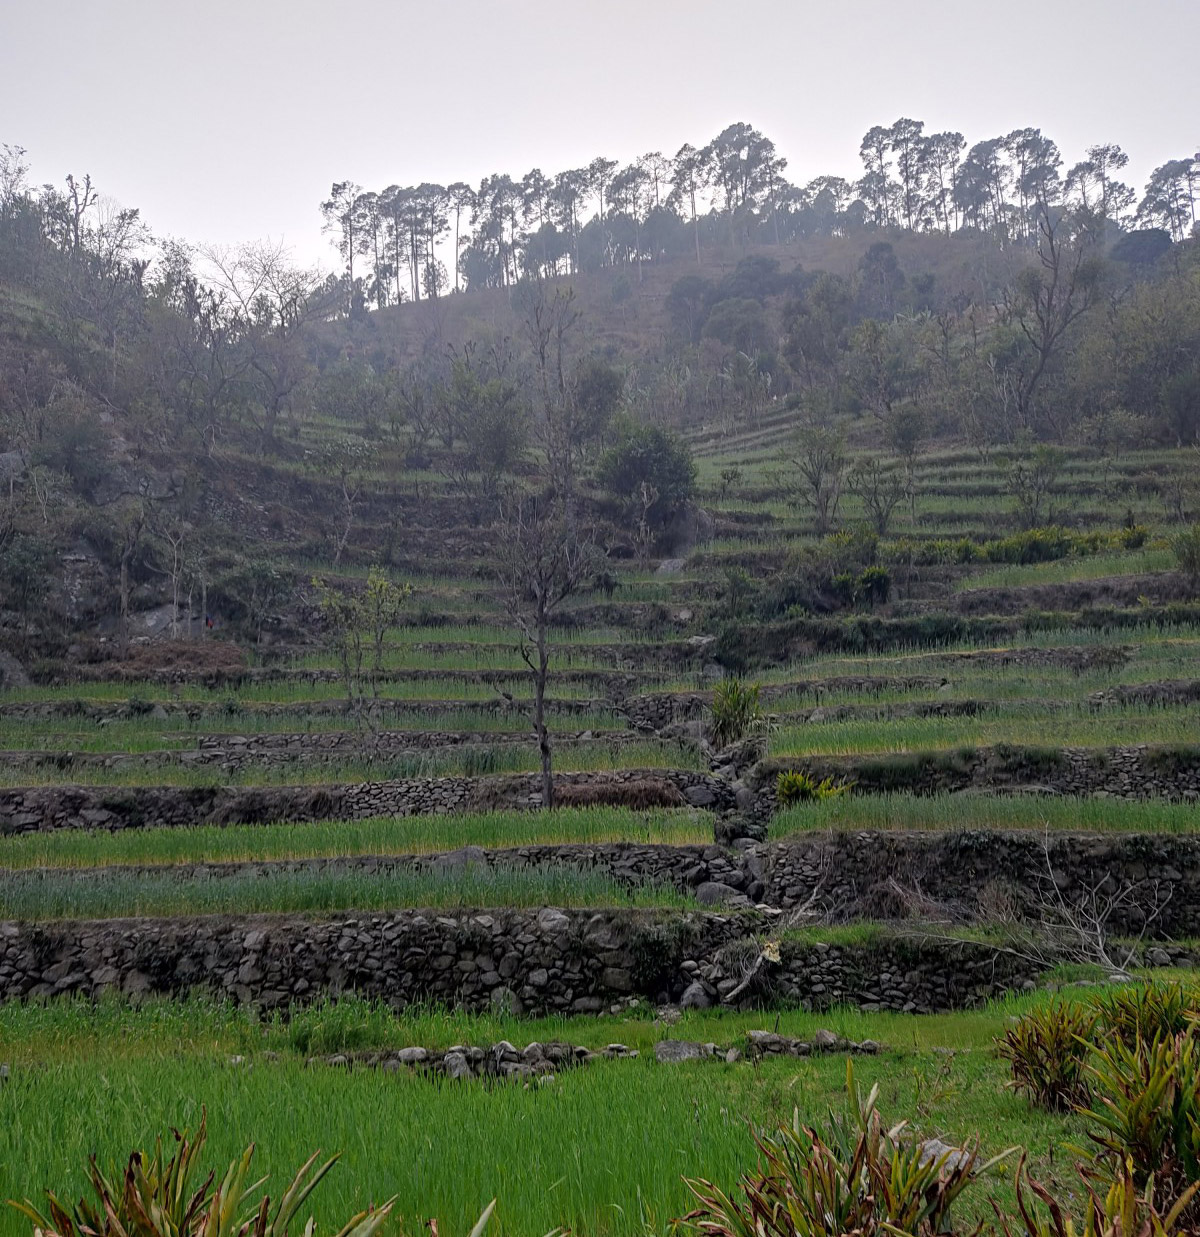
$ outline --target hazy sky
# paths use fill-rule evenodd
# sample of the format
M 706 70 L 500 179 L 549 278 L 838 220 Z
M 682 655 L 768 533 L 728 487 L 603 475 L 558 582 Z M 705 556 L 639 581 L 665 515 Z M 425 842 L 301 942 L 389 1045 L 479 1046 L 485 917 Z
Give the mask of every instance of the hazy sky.
M 89 171 L 102 191 L 141 211 L 156 233 L 210 243 L 283 236 L 301 258 L 333 264 L 316 208 L 334 180 L 350 178 L 367 187 L 478 179 L 493 172 L 558 171 L 603 155 L 624 161 L 653 148 L 671 154 L 686 140 L 700 145 L 733 120 L 746 120 L 769 134 L 789 161 L 788 178 L 801 182 L 821 173 L 862 174 L 856 151 L 865 129 L 905 115 L 963 132 L 969 143 L 1025 126 L 1041 126 L 1073 163 L 1092 142 L 1119 142 L 1131 156 L 1129 178 L 1138 190 L 1152 167 L 1200 147 L 1200 0 L 909 0 L 424 0 L 0 0 L 0 141 L 27 147 L 38 182 Z

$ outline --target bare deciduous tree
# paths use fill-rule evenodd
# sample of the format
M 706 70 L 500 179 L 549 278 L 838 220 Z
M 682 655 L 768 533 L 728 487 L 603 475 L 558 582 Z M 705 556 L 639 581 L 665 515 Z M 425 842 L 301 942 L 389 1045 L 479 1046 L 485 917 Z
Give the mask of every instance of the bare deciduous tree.
M 533 675 L 532 725 L 540 752 L 543 807 L 553 806 L 552 748 L 546 721 L 546 690 L 550 663 L 549 628 L 552 617 L 567 598 L 580 589 L 594 571 L 594 545 L 591 537 L 578 534 L 568 523 L 561 505 L 546 499 L 525 498 L 506 505 L 494 527 L 497 571 L 502 587 L 505 612 L 520 638 L 519 653 Z

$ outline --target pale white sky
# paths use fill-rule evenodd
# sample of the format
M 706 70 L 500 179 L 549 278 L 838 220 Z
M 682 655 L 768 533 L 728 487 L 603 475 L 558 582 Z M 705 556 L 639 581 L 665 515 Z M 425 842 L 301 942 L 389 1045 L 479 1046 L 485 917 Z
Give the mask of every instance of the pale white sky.
M 0 0 L 0 141 L 28 147 L 38 182 L 90 172 L 101 190 L 140 210 L 157 234 L 218 243 L 282 236 L 302 260 L 333 264 L 316 209 L 335 179 L 351 178 L 366 187 L 468 180 L 504 170 L 518 177 L 535 165 L 550 174 L 602 154 L 623 162 L 653 148 L 670 155 L 685 141 L 702 144 L 733 120 L 746 120 L 774 139 L 797 183 L 822 173 L 861 175 L 857 152 L 863 132 L 904 115 L 963 132 L 969 142 L 1035 125 L 1058 142 L 1069 165 L 1090 143 L 1118 142 L 1131 156 L 1128 178 L 1138 191 L 1152 167 L 1200 147 L 1200 0 L 910 0 L 489 0 Z

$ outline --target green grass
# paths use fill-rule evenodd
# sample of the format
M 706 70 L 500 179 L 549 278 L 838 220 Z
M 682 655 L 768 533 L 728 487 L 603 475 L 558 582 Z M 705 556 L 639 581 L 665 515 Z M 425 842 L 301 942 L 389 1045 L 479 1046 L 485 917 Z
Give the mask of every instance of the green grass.
M 1023 586 L 1099 580 L 1111 576 L 1167 571 L 1176 567 L 1175 555 L 1170 550 L 1150 548 L 1132 552 L 1067 557 L 1056 561 L 1036 564 L 999 566 L 965 576 L 956 583 L 957 590 Z
M 1200 816 L 1194 804 L 1154 801 L 1038 796 L 967 796 L 943 794 L 919 798 L 902 794 L 844 796 L 824 802 L 797 806 L 777 813 L 769 828 L 772 842 L 819 831 L 838 830 L 1017 830 L 1089 832 L 1127 832 L 1149 834 L 1194 834 L 1200 831 Z
M 637 812 L 621 808 L 597 807 L 581 809 L 561 808 L 548 812 L 507 811 L 368 820 L 226 826 L 198 826 L 185 829 L 131 829 L 109 834 L 84 831 L 33 833 L 0 838 L 0 868 L 91 867 L 109 864 L 162 864 L 425 853 L 467 846 L 495 847 L 561 843 L 593 844 L 619 841 L 675 845 L 712 842 L 711 816 L 695 810 Z
M 749 1128 L 820 1119 L 843 1102 L 845 1063 L 841 1057 L 767 1060 L 757 1067 L 710 1062 L 659 1067 L 650 1052 L 654 1040 L 670 1036 L 736 1044 L 750 1028 L 776 1024 L 763 1015 L 691 1014 L 669 1030 L 647 1018 L 516 1021 L 422 1012 L 397 1018 L 376 1006 L 350 1001 L 262 1025 L 225 1005 L 151 1003 L 135 1011 L 114 1002 L 0 1008 L 0 1040 L 12 1065 L 0 1128 L 0 1196 L 35 1197 L 46 1184 L 70 1199 L 82 1192 L 87 1155 L 114 1163 L 171 1126 L 195 1126 L 207 1106 L 212 1161 L 228 1161 L 252 1138 L 259 1146 L 259 1167 L 278 1186 L 316 1147 L 343 1153 L 342 1161 L 313 1200 L 320 1227 L 397 1192 L 402 1220 L 385 1231 L 416 1236 L 425 1220 L 436 1215 L 444 1233 L 464 1233 L 491 1197 L 500 1198 L 492 1231 L 526 1237 L 562 1225 L 581 1235 L 662 1233 L 690 1204 L 681 1177 L 705 1175 L 728 1187 L 755 1162 Z M 1079 1138 L 1078 1122 L 1038 1112 L 1004 1088 L 1005 1070 L 991 1049 L 1007 1018 L 1034 1003 L 1027 997 L 960 1014 L 937 1016 L 781 1013 L 778 1031 L 801 1038 L 823 1025 L 853 1038 L 875 1037 L 889 1048 L 855 1065 L 862 1084 L 880 1083 L 884 1116 L 911 1119 L 915 1133 L 959 1141 L 981 1131 L 986 1153 L 1023 1143 L 1040 1178 L 1070 1180 L 1071 1163 L 1060 1147 Z M 492 1043 L 504 1037 L 515 1043 L 561 1038 L 598 1047 L 615 1040 L 642 1050 L 639 1060 L 596 1063 L 536 1087 L 438 1084 L 416 1076 L 302 1067 L 307 1053 L 410 1044 Z M 28 1225 L 7 1208 L 0 1216 L 1 1237 L 26 1237 Z M 1002 1178 L 994 1188 L 1008 1199 L 1012 1183 Z M 266 1049 L 283 1054 L 276 1064 L 261 1059 Z M 248 1065 L 231 1065 L 231 1054 L 248 1057 Z
M 919 718 L 876 721 L 840 721 L 781 728 L 770 738 L 770 755 L 779 757 L 822 754 L 847 755 L 892 751 L 907 752 L 962 746 L 988 746 L 1000 743 L 1023 744 L 1035 737 L 1041 746 L 1115 746 L 1145 743 L 1184 743 L 1194 741 L 1197 735 L 1195 708 L 1184 708 L 1113 709 L 1091 714 L 1059 714 L 1032 709 L 1017 714 L 958 718 Z
M 470 866 L 457 872 L 395 872 L 389 873 L 247 870 L 219 878 L 181 878 L 167 869 L 151 874 L 89 870 L 59 872 L 43 869 L 0 872 L 0 919 L 25 921 L 248 913 L 322 913 L 426 908 L 430 909 L 557 906 L 568 907 L 682 907 L 691 901 L 672 889 L 657 887 L 626 887 L 596 873 L 560 867 L 524 870 Z

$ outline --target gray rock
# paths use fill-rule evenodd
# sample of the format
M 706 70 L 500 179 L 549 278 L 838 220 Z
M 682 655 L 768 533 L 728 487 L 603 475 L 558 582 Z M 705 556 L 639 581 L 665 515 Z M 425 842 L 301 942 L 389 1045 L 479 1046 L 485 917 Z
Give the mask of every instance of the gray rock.
M 702 905 L 717 905 L 742 896 L 738 890 L 721 882 L 711 881 L 705 881 L 698 886 L 695 891 L 695 897 Z
M 712 1001 L 702 982 L 697 980 L 692 982 L 685 990 L 680 999 L 680 1009 L 698 1009 L 703 1010 L 711 1007 Z
M 414 1046 L 401 1049 L 395 1054 L 395 1058 L 400 1064 L 414 1066 L 428 1060 L 429 1053 L 424 1047 Z
M 570 927 L 570 918 L 563 912 L 557 908 L 548 907 L 539 911 L 537 918 L 539 929 L 548 935 L 559 935 L 568 931 Z
M 961 1148 L 952 1146 L 936 1138 L 922 1141 L 918 1147 L 920 1164 L 924 1166 L 932 1162 L 941 1162 L 942 1169 L 952 1171 L 966 1165 L 970 1158 L 969 1153 Z
M 473 1072 L 465 1054 L 461 1052 L 449 1051 L 443 1059 L 443 1069 L 446 1076 L 452 1079 L 468 1079 L 473 1077 Z
M 827 1051 L 836 1049 L 842 1046 L 843 1042 L 842 1038 L 832 1031 L 823 1028 L 817 1030 L 812 1039 L 813 1047 L 819 1051 Z
M 701 1059 L 708 1055 L 705 1045 L 695 1042 L 671 1040 L 662 1040 L 655 1044 L 655 1059 L 660 1063 L 668 1064 Z
M 696 807 L 707 807 L 712 805 L 716 802 L 716 798 L 712 790 L 707 785 L 697 784 L 686 788 L 683 793 L 689 804 Z

